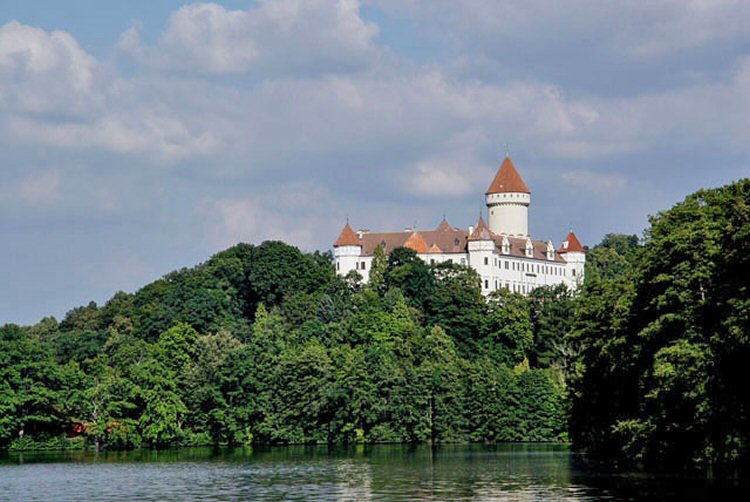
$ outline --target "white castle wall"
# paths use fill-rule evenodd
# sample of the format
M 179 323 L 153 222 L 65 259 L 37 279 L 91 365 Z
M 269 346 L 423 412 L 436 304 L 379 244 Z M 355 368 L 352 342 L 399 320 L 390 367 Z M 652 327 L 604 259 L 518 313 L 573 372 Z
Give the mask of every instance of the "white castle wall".
M 469 245 L 469 253 L 434 253 L 418 254 L 419 258 L 430 266 L 449 261 L 456 264 L 470 265 L 477 272 L 481 279 L 482 293 L 486 295 L 503 288 L 515 292 L 526 295 L 538 287 L 564 284 L 572 290 L 576 290 L 584 279 L 585 254 L 573 252 L 561 255 L 566 262 L 519 257 L 502 254 L 491 241 L 471 241 Z M 369 281 L 369 274 L 372 264 L 372 256 L 360 256 L 360 247 L 350 246 L 335 249 L 334 262 L 339 275 L 345 275 L 353 269 L 362 276 L 364 284 Z M 339 251 L 348 247 L 343 253 Z

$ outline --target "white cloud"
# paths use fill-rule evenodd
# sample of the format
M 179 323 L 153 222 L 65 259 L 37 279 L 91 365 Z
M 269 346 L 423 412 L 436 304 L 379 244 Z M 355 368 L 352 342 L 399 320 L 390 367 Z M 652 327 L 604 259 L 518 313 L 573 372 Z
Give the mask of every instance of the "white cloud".
M 61 199 L 60 178 L 59 172 L 55 171 L 51 171 L 38 174 L 36 174 L 23 179 L 20 185 L 20 194 L 22 199 L 28 204 L 35 206 L 48 206 L 56 203 Z
M 374 4 L 379 5 L 394 16 L 411 18 L 423 31 L 464 48 L 478 49 L 482 53 L 500 53 L 514 47 L 545 45 L 553 50 L 555 42 L 562 47 L 578 44 L 606 50 L 608 54 L 636 58 L 658 58 L 675 52 L 733 40 L 749 41 L 750 34 L 746 28 L 750 10 L 750 3 L 743 0 L 667 0 L 658 1 L 574 0 L 563 2 L 556 0 L 470 0 L 459 2 L 451 0 L 373 0 Z M 495 43 L 502 40 L 510 44 Z
M 462 166 L 452 163 L 444 163 L 439 160 L 428 160 L 417 163 L 404 185 L 404 191 L 418 196 L 459 198 L 465 196 L 471 192 L 472 184 L 465 171 L 461 171 Z
M 140 38 L 138 25 L 131 26 L 122 36 L 117 48 L 143 63 L 156 68 L 178 70 L 190 73 L 213 74 L 238 74 L 251 72 L 255 78 L 264 79 L 270 75 L 334 73 L 366 68 L 377 54 L 373 41 L 378 32 L 377 26 L 361 19 L 358 0 L 277 0 L 263 1 L 248 10 L 229 10 L 215 3 L 197 3 L 184 6 L 173 13 L 159 43 L 153 47 L 146 47 Z
M 205 222 L 207 243 L 211 249 L 221 249 L 240 242 L 259 243 L 266 240 L 281 240 L 308 250 L 315 249 L 320 242 L 318 232 L 321 227 L 330 230 L 331 222 L 330 218 L 313 216 L 302 211 L 296 212 L 287 212 L 284 207 L 275 207 L 268 199 L 252 198 L 228 198 L 218 199 L 206 198 L 197 206 L 197 215 Z
M 81 49 L 77 42 L 70 34 L 60 31 L 48 33 L 43 30 L 12 21 L 0 27 L 0 109 L 33 113 L 54 113 L 79 114 L 90 109 L 89 104 L 96 100 L 94 85 L 97 64 L 94 58 Z
M 10 146 L 17 143 L 78 151 L 105 151 L 117 154 L 134 154 L 169 163 L 192 156 L 210 153 L 219 146 L 217 138 L 204 128 L 202 110 L 188 117 L 176 103 L 168 103 L 178 92 L 179 84 L 168 87 L 136 79 L 129 80 L 104 74 L 99 63 L 82 49 L 70 34 L 58 31 L 48 32 L 13 21 L 0 28 L 0 129 Z

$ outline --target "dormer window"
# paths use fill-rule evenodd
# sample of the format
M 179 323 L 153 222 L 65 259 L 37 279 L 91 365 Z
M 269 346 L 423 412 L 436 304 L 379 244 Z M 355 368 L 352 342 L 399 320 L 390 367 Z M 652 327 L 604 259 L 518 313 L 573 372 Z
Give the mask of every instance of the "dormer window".
M 526 257 L 533 257 L 533 253 L 534 249 L 533 248 L 533 244 L 530 239 L 527 239 L 526 242 L 525 251 Z
M 553 261 L 555 258 L 555 250 L 552 241 L 548 241 L 547 244 L 547 249 L 546 256 L 548 260 Z
M 503 239 L 501 245 L 501 249 L 502 253 L 506 255 L 510 254 L 510 243 L 507 237 L 508 236 L 503 236 Z

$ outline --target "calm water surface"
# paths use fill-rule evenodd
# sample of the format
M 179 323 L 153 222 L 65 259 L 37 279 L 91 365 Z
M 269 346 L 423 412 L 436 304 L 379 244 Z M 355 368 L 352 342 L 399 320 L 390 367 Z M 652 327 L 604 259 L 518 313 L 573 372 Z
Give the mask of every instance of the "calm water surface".
M 373 446 L 330 451 L 325 448 L 306 447 L 218 450 L 200 448 L 157 452 L 146 451 L 101 453 L 9 454 L 0 457 L 0 500 L 59 501 L 100 500 L 423 500 L 511 500 L 516 501 L 563 500 L 578 501 L 601 500 L 749 500 L 746 482 L 709 482 L 699 476 L 636 473 L 603 470 L 560 445 L 511 444 L 491 447 L 475 446 L 410 447 L 396 446 Z

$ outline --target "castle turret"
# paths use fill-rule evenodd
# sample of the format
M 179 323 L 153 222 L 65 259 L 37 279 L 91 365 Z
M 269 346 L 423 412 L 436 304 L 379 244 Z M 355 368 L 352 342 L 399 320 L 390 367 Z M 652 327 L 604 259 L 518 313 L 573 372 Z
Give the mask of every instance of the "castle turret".
M 566 281 L 571 288 L 575 289 L 583 283 L 585 270 L 585 260 L 586 262 L 585 250 L 572 230 L 571 230 L 562 245 L 558 252 L 562 256 L 566 263 Z
M 481 215 L 476 226 L 468 238 L 468 245 L 469 263 L 477 272 L 481 278 L 482 293 L 487 294 L 494 289 L 494 267 L 493 253 L 496 246 L 491 232 L 487 226 Z
M 509 156 L 506 156 L 495 177 L 486 193 L 486 204 L 488 208 L 488 215 L 489 229 L 494 233 L 500 235 L 504 234 L 525 237 L 529 235 L 528 228 L 528 210 L 531 199 L 530 191 L 519 174 Z
M 362 254 L 362 241 L 347 222 L 338 238 L 333 245 L 334 249 L 334 259 L 337 272 L 344 275 L 351 270 L 355 270 L 361 274 L 366 281 L 369 275 L 369 270 L 365 269 L 364 262 L 359 261 Z

